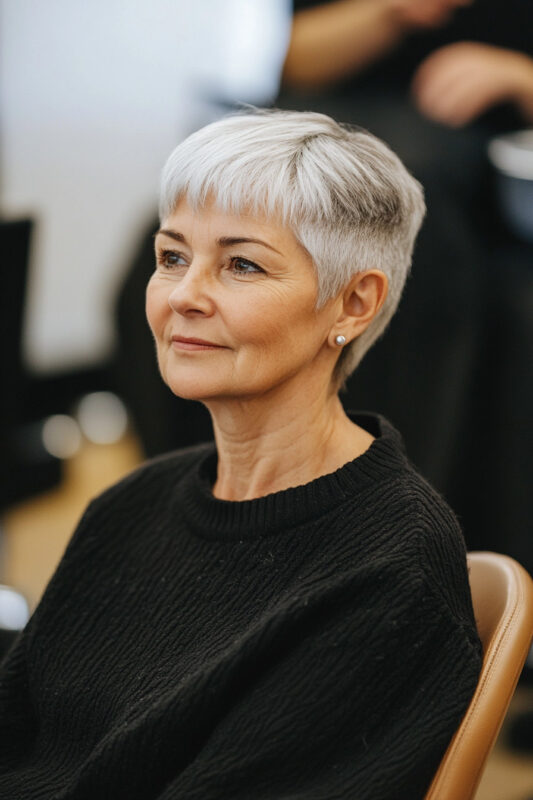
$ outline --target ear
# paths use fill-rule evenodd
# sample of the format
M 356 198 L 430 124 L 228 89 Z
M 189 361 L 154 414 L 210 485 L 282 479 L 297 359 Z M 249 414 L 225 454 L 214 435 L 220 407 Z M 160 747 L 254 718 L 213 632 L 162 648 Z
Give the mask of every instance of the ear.
M 342 310 L 338 318 L 335 328 L 335 335 L 341 334 L 346 337 L 347 343 L 360 336 L 376 316 L 382 307 L 388 293 L 388 277 L 380 270 L 370 270 L 363 272 L 357 273 L 352 279 L 344 291 L 342 297 Z

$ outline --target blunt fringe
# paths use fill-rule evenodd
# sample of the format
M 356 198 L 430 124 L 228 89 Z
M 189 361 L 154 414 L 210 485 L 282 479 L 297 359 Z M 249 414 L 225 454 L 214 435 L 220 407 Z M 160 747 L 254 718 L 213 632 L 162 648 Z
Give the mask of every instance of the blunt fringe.
M 374 341 L 382 334 L 396 309 L 410 268 L 414 243 L 425 213 L 422 188 L 387 145 L 364 130 L 340 124 L 321 113 L 250 109 L 213 123 L 192 134 L 173 150 L 163 169 L 159 210 L 161 221 L 170 215 L 181 198 L 185 197 L 193 209 L 202 207 L 209 195 L 222 212 L 234 214 L 246 212 L 278 220 L 290 228 L 311 257 L 317 273 L 318 287 L 317 308 L 342 291 L 356 273 L 378 268 L 387 275 L 389 286 L 387 298 L 379 313 L 366 330 L 343 350 L 336 367 L 336 377 L 341 384 L 357 366 Z

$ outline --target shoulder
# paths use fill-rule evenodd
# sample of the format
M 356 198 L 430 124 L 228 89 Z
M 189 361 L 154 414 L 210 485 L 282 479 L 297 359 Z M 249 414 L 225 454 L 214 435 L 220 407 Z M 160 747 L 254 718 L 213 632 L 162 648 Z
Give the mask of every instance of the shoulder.
M 92 500 L 88 505 L 71 537 L 55 574 L 47 590 L 47 597 L 59 587 L 70 584 L 72 574 L 77 581 L 91 569 L 99 570 L 104 556 L 116 560 L 122 558 L 126 548 L 130 547 L 133 538 L 152 534 L 170 514 L 171 500 L 186 475 L 213 450 L 213 445 L 209 443 L 168 453 L 145 462 Z
M 477 649 L 478 641 L 469 583 L 466 545 L 461 527 L 456 516 L 446 500 L 412 467 L 410 473 L 405 476 L 400 493 L 409 505 L 410 532 L 414 562 L 427 602 L 431 603 L 442 620 L 447 619 L 462 632 Z
M 443 611 L 471 623 L 472 613 L 467 571 L 466 546 L 458 519 L 444 498 L 417 470 L 405 454 L 401 436 L 387 420 L 376 415 L 359 415 L 354 419 L 375 435 L 372 466 L 378 479 L 369 484 L 365 498 L 366 520 L 378 519 L 380 523 L 375 535 L 382 543 L 381 552 L 385 559 L 396 565 L 399 577 L 404 569 L 441 605 Z M 356 512 L 356 501 L 362 498 L 354 498 L 354 515 Z
M 470 626 L 473 618 L 468 578 L 466 545 L 461 527 L 458 519 L 446 500 L 413 466 L 409 465 L 395 487 L 396 502 L 403 510 L 403 522 L 407 524 L 405 532 L 410 539 L 411 551 L 417 571 L 426 590 L 442 606 L 443 612 L 451 612 L 452 616 L 466 620 Z
M 362 472 L 365 478 L 359 485 L 365 488 L 365 503 L 373 513 L 379 513 L 384 522 L 394 527 L 398 535 L 421 537 L 429 540 L 443 538 L 443 546 L 451 541 L 462 542 L 462 534 L 457 518 L 443 496 L 425 479 L 408 458 L 400 434 L 383 416 L 368 414 L 350 414 L 350 418 L 373 435 L 375 439 L 370 449 L 361 457 L 354 461 L 359 477 Z M 354 510 L 359 498 L 354 496 Z
M 395 509 L 397 513 L 407 514 L 417 530 L 440 532 L 447 532 L 453 537 L 461 536 L 460 526 L 454 513 L 443 496 L 420 473 L 407 456 L 401 435 L 387 419 L 379 415 L 364 414 L 352 415 L 353 419 L 364 427 L 377 438 L 374 444 L 374 462 L 382 464 L 380 488 L 396 497 Z
M 111 507 L 119 507 L 126 504 L 131 514 L 136 506 L 140 504 L 144 506 L 150 503 L 159 503 L 176 491 L 182 478 L 188 474 L 199 463 L 214 451 L 214 444 L 209 442 L 160 455 L 143 463 L 123 478 L 105 490 L 91 501 L 86 513 L 93 516 L 106 511 Z

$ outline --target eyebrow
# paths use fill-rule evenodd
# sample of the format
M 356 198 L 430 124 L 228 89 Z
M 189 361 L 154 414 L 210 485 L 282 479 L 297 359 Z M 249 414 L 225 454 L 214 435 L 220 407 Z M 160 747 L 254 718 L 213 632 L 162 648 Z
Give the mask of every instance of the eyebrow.
M 264 241 L 256 238 L 237 236 L 226 236 L 217 239 L 217 245 L 221 247 L 228 247 L 239 244 L 246 243 L 253 243 L 261 245 L 281 255 L 280 251 Z M 176 231 L 165 229 L 159 229 L 155 235 L 162 234 L 182 243 L 186 243 L 186 239 L 184 235 Z

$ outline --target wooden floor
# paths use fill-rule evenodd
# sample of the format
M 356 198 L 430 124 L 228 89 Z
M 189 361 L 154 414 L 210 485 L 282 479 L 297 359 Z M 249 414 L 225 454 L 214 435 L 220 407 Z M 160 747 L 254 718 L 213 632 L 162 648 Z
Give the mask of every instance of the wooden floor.
M 0 564 L 0 582 L 13 586 L 23 592 L 33 607 L 37 603 L 88 500 L 136 466 L 142 459 L 135 439 L 129 434 L 119 444 L 102 446 L 85 442 L 77 455 L 65 463 L 64 479 L 60 487 L 10 511 L 3 519 L 4 532 Z M 533 800 L 533 758 L 518 757 L 505 750 L 502 734 L 487 767 L 475 800 Z M 533 709 L 533 690 L 519 689 L 513 700 L 508 719 L 523 707 Z

